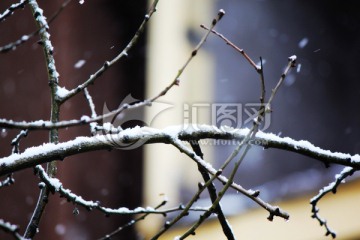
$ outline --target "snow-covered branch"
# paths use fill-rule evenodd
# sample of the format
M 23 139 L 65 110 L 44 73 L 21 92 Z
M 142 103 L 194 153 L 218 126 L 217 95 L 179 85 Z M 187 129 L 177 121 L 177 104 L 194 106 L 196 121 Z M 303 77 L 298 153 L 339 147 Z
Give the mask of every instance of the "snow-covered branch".
M 35 170 L 38 174 L 40 178 L 43 182 L 39 183 L 39 187 L 43 188 L 46 184 L 53 193 L 58 192 L 60 196 L 66 198 L 70 202 L 83 207 L 90 211 L 96 209 L 102 212 L 106 215 L 125 215 L 148 214 L 157 214 L 164 215 L 168 213 L 182 210 L 182 206 L 178 207 L 160 210 L 156 210 L 156 209 L 152 207 L 148 207 L 144 208 L 142 207 L 138 207 L 132 210 L 127 208 L 123 207 L 117 209 L 101 206 L 101 203 L 98 201 L 84 200 L 81 196 L 77 195 L 70 190 L 63 187 L 63 185 L 59 179 L 55 178 L 49 177 L 43 168 L 39 165 L 35 167 Z M 192 208 L 191 211 L 206 211 L 207 209 L 196 207 L 198 208 Z
M 11 234 L 15 239 L 20 240 L 26 240 L 17 232 L 19 231 L 19 227 L 8 222 L 6 222 L 2 219 L 0 219 L 0 230 L 2 230 Z
M 21 8 L 25 8 L 24 7 L 28 2 L 28 0 L 21 0 L 20 2 L 16 3 L 13 4 L 8 7 L 4 12 L 0 14 L 0 22 L 4 20 L 8 17 L 12 15 L 15 11 L 16 10 Z
M 313 212 L 312 218 L 317 219 L 320 224 L 320 225 L 325 227 L 326 231 L 326 236 L 330 235 L 334 238 L 336 238 L 336 232 L 335 232 L 328 226 L 327 221 L 321 218 L 318 213 L 319 212 L 319 208 L 317 207 L 317 203 L 327 194 L 331 192 L 334 194 L 337 192 L 337 188 L 340 184 L 344 182 L 347 177 L 352 175 L 355 171 L 355 169 L 351 167 L 345 167 L 340 173 L 335 175 L 335 180 L 328 185 L 323 188 L 319 191 L 318 195 L 314 196 L 310 201 L 310 203 L 312 206 L 312 214 Z
M 168 127 L 163 130 L 146 127 L 137 127 L 123 130 L 118 134 L 98 135 L 90 137 L 79 137 L 70 141 L 57 144 L 49 143 L 26 149 L 22 154 L 13 154 L 7 157 L 0 158 L 0 176 L 43 163 L 58 159 L 63 159 L 69 156 L 85 152 L 104 149 L 121 148 L 121 146 L 126 146 L 131 143 L 148 144 L 153 143 L 171 143 L 171 139 L 178 139 L 182 141 L 200 141 L 200 144 L 216 144 L 216 140 L 228 140 L 241 141 L 248 134 L 249 129 L 236 129 L 224 127 L 219 128 L 207 125 L 200 125 L 195 128 L 186 128 L 179 126 Z M 271 133 L 257 132 L 251 143 L 265 148 L 275 148 L 295 152 L 318 160 L 328 164 L 339 164 L 345 166 L 349 166 L 355 169 L 360 169 L 360 154 L 353 155 L 325 150 L 318 147 L 307 141 L 302 140 L 298 141 L 287 137 L 281 137 Z
M 41 28 L 28 34 L 23 35 L 18 39 L 3 46 L 0 46 L 0 53 L 5 53 L 11 50 L 15 50 L 19 46 L 28 41 L 38 34 L 43 28 Z M 13 4 L 8 10 L 3 13 L 3 15 L 0 15 L 0 21 L 5 19 L 6 18 L 1 18 L 1 16 L 9 15 L 10 14 L 11 15 L 15 9 L 22 8 L 30 1 L 28 0 L 23 0 L 17 4 Z M 60 7 L 49 19 L 48 24 L 50 24 L 62 11 L 70 2 L 72 0 L 66 0 Z
M 0 182 L 0 188 L 7 186 L 8 186 L 12 185 L 15 181 L 15 180 L 12 175 L 13 174 L 9 174 L 9 175 L 5 180 L 1 181 Z

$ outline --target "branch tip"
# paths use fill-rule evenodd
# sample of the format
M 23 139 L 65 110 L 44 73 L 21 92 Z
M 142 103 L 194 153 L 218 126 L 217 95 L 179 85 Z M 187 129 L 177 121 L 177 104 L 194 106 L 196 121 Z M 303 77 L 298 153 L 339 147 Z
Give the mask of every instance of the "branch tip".
M 219 19 L 219 20 L 225 15 L 225 11 L 222 9 L 220 9 L 218 13 Z
M 181 85 L 180 84 L 180 78 L 176 78 L 174 84 L 177 86 Z

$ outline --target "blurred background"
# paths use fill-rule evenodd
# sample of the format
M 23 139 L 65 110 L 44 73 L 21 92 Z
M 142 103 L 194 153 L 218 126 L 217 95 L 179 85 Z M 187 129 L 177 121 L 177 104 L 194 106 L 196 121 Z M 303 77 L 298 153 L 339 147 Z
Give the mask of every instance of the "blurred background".
M 215 28 L 248 54 L 256 62 L 263 58 L 267 99 L 283 71 L 289 56 L 297 55 L 298 67 L 290 73 L 273 102 L 273 109 L 265 131 L 299 140 L 305 139 L 324 149 L 355 154 L 360 152 L 360 114 L 358 108 L 360 93 L 357 60 L 360 51 L 359 40 L 360 32 L 356 1 L 310 1 L 230 0 L 160 1 L 158 8 L 139 44 L 121 61 L 109 70 L 89 88 L 95 102 L 97 112 L 101 115 L 105 102 L 110 110 L 115 109 L 129 93 L 136 99 L 154 96 L 171 82 L 205 32 L 199 24 L 209 25 L 219 9 L 225 9 L 226 15 Z M 129 151 L 102 151 L 70 157 L 59 163 L 59 176 L 65 187 L 87 199 L 100 200 L 102 204 L 111 207 L 156 206 L 166 194 L 169 200 L 168 207 L 186 203 L 197 190 L 197 182 L 202 180 L 195 164 L 169 145 L 149 145 Z M 246 239 L 322 239 L 325 232 L 311 217 L 309 200 L 323 186 L 332 181 L 341 168 L 334 166 L 326 169 L 323 164 L 302 156 L 277 150 L 253 147 L 242 164 L 235 180 L 246 188 L 259 189 L 264 200 L 278 204 L 292 216 L 289 223 L 277 218 L 273 224 L 266 221 L 267 213 L 236 192 L 229 191 L 222 204 L 238 237 Z M 145 120 L 152 126 L 160 128 L 191 122 L 219 125 L 226 124 L 235 127 L 246 127 L 254 105 L 259 102 L 260 90 L 259 76 L 243 57 L 212 34 L 182 76 L 180 85 L 158 101 L 173 107 Z M 73 1 L 50 26 L 50 32 L 55 50 L 54 54 L 62 86 L 71 89 L 84 81 L 107 60 L 111 59 L 124 48 L 141 22 L 149 3 L 145 1 L 107 1 L 93 0 L 80 5 L 78 1 Z M 50 98 L 42 50 L 36 37 L 13 51 L 0 55 L 0 118 L 29 121 L 49 118 Z M 97 239 L 127 222 L 132 218 L 113 216 L 107 218 L 95 211 L 90 213 L 79 207 L 80 214 L 73 215 L 75 207 L 54 194 L 51 198 L 40 227 L 39 239 Z M 340 186 L 338 194 L 320 201 L 320 213 L 338 233 L 340 239 L 357 239 L 360 235 L 359 226 L 354 218 L 360 211 L 355 204 L 360 199 L 359 185 L 356 174 L 346 186 Z M 0 218 L 20 225 L 23 232 L 34 208 L 39 191 L 37 187 L 38 180 L 29 169 L 15 174 L 15 185 L 1 189 Z M 30 11 L 27 7 L 0 23 L 0 47 L 36 29 Z M 147 239 L 161 228 L 164 220 L 163 216 L 154 216 L 133 228 L 123 231 L 115 239 Z M 205 159 L 218 168 L 235 147 L 230 143 L 210 143 L 203 146 Z M 80 94 L 62 106 L 61 119 L 73 119 L 90 114 L 84 96 Z M 210 219 L 192 239 L 224 239 L 217 222 Z M 0 130 L 0 158 L 11 153 L 10 141 L 19 133 L 15 130 Z M 47 132 L 33 131 L 20 144 L 20 150 L 48 141 Z M 223 122 L 213 117 L 217 106 L 236 106 L 237 114 Z M 60 141 L 67 141 L 79 135 L 90 135 L 88 126 L 61 130 Z M 168 233 L 163 239 L 170 239 L 183 232 L 197 216 L 192 214 L 181 222 L 181 226 Z M 63 1 L 38 1 L 48 17 L 59 8 Z M 210 202 L 205 193 L 196 204 L 207 206 Z M 0 12 L 4 11 L 13 1 L 0 1 Z M 79 68 L 77 64 L 80 59 L 86 63 Z M 145 117 L 150 115 L 150 108 L 144 110 Z

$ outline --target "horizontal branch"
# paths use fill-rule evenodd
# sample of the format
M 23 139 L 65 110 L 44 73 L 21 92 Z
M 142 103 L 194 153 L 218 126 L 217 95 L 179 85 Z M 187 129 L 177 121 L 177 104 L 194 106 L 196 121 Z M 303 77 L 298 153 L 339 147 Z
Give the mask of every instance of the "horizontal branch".
M 56 178 L 50 177 L 40 165 L 36 165 L 35 170 L 37 171 L 40 178 L 43 182 L 38 185 L 42 188 L 46 186 L 45 185 L 49 187 L 50 191 L 54 193 L 57 192 L 61 195 L 59 196 L 66 198 L 70 202 L 83 207 L 90 211 L 96 209 L 108 216 L 111 215 L 126 215 L 149 214 L 156 214 L 165 215 L 172 212 L 176 212 L 182 210 L 184 206 L 180 206 L 161 210 L 151 207 L 142 208 L 144 207 L 138 207 L 132 210 L 125 207 L 115 208 L 110 208 L 102 206 L 99 201 L 85 200 L 80 196 L 74 193 L 69 189 L 64 188 L 60 180 Z M 191 211 L 197 211 L 204 212 L 208 208 L 196 207 L 191 209 Z
M 168 127 L 162 130 L 146 127 L 137 127 L 124 130 L 117 134 L 98 135 L 90 137 L 79 137 L 70 141 L 57 144 L 48 143 L 35 147 L 28 148 L 22 154 L 13 154 L 6 157 L 0 158 L 0 176 L 54 160 L 64 159 L 66 157 L 85 152 L 118 148 L 126 150 L 134 146 L 138 147 L 143 144 L 158 143 L 171 143 L 173 139 L 177 139 L 184 141 L 200 140 L 200 144 L 216 144 L 216 140 L 226 140 L 241 141 L 248 134 L 249 129 L 236 129 L 225 127 L 218 128 L 214 126 L 203 125 L 185 128 L 183 126 L 176 126 Z M 345 166 L 350 166 L 356 170 L 360 170 L 360 154 L 353 155 L 325 150 L 315 146 L 309 142 L 302 140 L 298 141 L 287 137 L 280 137 L 271 133 L 258 132 L 250 143 L 267 148 L 275 148 L 298 153 L 318 160 L 328 164 L 339 164 Z

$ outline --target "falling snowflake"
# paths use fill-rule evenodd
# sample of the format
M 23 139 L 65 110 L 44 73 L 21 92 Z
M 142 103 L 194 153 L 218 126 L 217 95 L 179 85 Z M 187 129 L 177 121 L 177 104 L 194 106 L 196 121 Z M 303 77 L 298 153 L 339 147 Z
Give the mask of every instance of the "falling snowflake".
M 298 47 L 301 48 L 303 48 L 308 44 L 309 40 L 309 39 L 305 37 L 298 43 Z
M 82 67 L 86 62 L 85 60 L 81 59 L 82 60 L 79 60 L 74 64 L 74 68 L 78 69 Z

